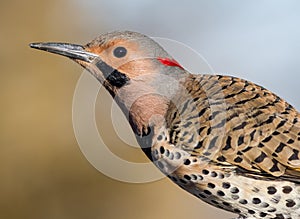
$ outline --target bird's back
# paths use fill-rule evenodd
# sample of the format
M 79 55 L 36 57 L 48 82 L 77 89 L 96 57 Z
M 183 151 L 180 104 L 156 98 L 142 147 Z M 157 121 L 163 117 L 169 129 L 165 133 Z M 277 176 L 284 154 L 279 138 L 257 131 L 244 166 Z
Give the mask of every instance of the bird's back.
M 212 75 L 190 75 L 181 81 L 181 87 L 173 98 L 166 115 L 166 123 L 157 136 L 157 140 L 152 150 L 158 167 L 164 171 L 170 178 L 182 187 L 210 204 L 238 213 L 244 217 L 253 216 L 260 218 L 298 218 L 300 214 L 299 184 L 300 180 L 300 160 L 298 156 L 300 148 L 300 120 L 299 113 L 289 104 L 271 92 L 264 88 L 248 81 L 228 76 Z M 293 190 L 293 197 L 290 195 Z

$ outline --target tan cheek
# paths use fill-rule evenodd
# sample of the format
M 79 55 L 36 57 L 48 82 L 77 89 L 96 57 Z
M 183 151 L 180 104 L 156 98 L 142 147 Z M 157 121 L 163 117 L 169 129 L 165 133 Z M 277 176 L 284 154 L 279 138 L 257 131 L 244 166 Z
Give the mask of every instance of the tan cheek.
M 103 61 L 112 67 L 126 74 L 128 77 L 133 78 L 144 75 L 149 74 L 157 73 L 157 67 L 147 53 L 145 55 L 145 51 L 141 50 L 136 42 L 132 41 L 126 42 L 122 41 L 108 47 L 98 47 L 86 48 L 87 51 L 93 53 L 98 54 Z M 123 46 L 128 49 L 127 57 L 121 58 L 117 58 L 113 56 L 113 49 L 117 47 L 118 45 Z
M 113 49 L 116 47 L 111 47 L 103 49 L 104 48 L 99 47 L 95 47 L 93 48 L 87 48 L 86 51 L 99 55 L 100 59 L 110 66 L 114 68 L 115 69 L 119 69 L 119 67 L 129 62 L 131 60 L 124 58 L 117 58 L 113 56 Z
M 124 64 L 117 69 L 130 77 L 131 78 L 139 77 L 149 75 L 154 73 L 158 73 L 157 70 L 156 66 L 153 64 L 151 60 L 143 59 L 145 60 L 135 60 Z

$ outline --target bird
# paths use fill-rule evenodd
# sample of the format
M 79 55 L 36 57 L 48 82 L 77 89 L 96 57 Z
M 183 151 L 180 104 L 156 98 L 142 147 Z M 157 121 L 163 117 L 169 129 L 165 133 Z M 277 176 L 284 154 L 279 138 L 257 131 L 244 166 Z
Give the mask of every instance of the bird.
M 87 70 L 105 87 L 124 114 L 142 150 L 158 169 L 177 185 L 198 198 L 211 205 L 236 214 L 239 219 L 261 218 L 272 219 L 293 219 L 300 218 L 300 114 L 291 104 L 265 88 L 250 81 L 227 75 L 218 74 L 192 73 L 188 71 L 151 38 L 140 33 L 129 31 L 115 31 L 100 35 L 85 45 L 47 42 L 43 43 L 31 43 L 30 47 L 70 58 Z

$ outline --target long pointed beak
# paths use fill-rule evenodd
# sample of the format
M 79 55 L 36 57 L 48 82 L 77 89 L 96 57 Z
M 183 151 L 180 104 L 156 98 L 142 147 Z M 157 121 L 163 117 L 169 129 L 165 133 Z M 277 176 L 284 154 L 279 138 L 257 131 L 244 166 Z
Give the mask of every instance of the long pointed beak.
M 72 59 L 86 61 L 84 62 L 92 63 L 95 59 L 99 57 L 98 55 L 85 51 L 83 46 L 74 44 L 64 43 L 58 43 L 48 42 L 46 43 L 31 43 L 29 46 L 36 49 L 43 50 L 48 52 L 65 56 Z

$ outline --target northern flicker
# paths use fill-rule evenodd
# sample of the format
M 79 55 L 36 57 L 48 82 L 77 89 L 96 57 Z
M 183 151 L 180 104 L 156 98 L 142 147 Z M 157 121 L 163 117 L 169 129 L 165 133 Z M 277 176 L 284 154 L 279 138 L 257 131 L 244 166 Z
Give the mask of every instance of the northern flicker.
M 127 117 L 132 128 L 142 149 L 151 161 L 176 184 L 197 197 L 214 206 L 238 214 L 240 218 L 295 219 L 300 218 L 300 116 L 294 107 L 273 93 L 262 87 L 251 82 L 231 76 L 199 74 L 193 74 L 188 72 L 165 51 L 162 47 L 149 37 L 135 32 L 124 31 L 103 34 L 84 46 L 64 43 L 31 43 L 30 47 L 69 57 L 90 71 L 95 77 L 109 92 Z

